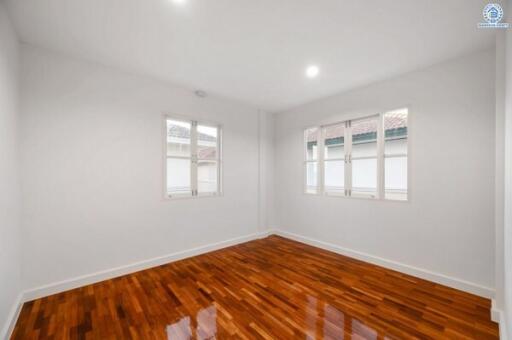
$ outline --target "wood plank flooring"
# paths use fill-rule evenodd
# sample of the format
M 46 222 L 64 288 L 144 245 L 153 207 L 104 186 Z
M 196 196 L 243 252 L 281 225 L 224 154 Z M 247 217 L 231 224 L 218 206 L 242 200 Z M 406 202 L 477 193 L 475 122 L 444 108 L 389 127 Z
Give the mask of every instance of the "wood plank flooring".
M 498 325 L 490 321 L 490 301 L 476 296 L 276 236 L 265 238 L 129 275 L 29 302 L 24 305 L 11 339 L 414 339 L 498 339 Z

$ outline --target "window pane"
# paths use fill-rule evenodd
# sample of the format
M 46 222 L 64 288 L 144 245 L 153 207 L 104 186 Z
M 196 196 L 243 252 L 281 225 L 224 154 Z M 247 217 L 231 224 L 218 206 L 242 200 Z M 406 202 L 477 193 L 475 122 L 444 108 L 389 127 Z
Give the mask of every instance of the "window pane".
M 218 169 L 217 162 L 205 161 L 199 161 L 197 169 L 198 179 L 198 193 L 214 193 L 218 192 Z
M 198 140 L 197 151 L 199 159 L 210 160 L 217 160 L 217 146 L 218 130 L 216 127 L 212 127 L 199 125 L 197 127 Z
M 305 130 L 305 134 L 306 160 L 317 160 L 317 156 L 318 150 L 317 151 L 318 143 L 319 128 L 313 128 Z
M 377 160 L 375 157 L 374 159 L 352 160 L 352 195 L 363 195 L 376 196 L 377 192 Z
M 306 165 L 306 192 L 309 193 L 316 193 L 317 191 L 317 181 L 318 175 L 317 171 L 318 167 L 317 162 L 307 162 Z
M 408 155 L 408 145 L 407 141 L 408 135 L 408 109 L 404 109 L 389 112 L 384 115 L 385 145 L 385 156 L 396 155 Z M 407 186 L 408 166 L 407 157 L 390 157 L 385 158 L 385 198 L 396 200 L 407 200 Z
M 407 109 L 403 109 L 386 113 L 384 116 L 385 144 L 385 155 L 407 155 L 408 119 L 408 113 Z
M 191 126 L 190 122 L 185 122 L 173 120 L 167 120 L 167 156 L 190 157 L 190 146 Z
M 384 124 L 385 136 L 386 140 L 390 139 L 401 138 L 407 137 L 408 133 L 408 109 L 401 109 L 403 110 L 392 111 L 384 114 Z
M 352 158 L 367 157 L 376 157 L 377 153 L 377 125 L 378 123 L 377 118 L 370 118 L 366 119 L 357 120 L 352 122 Z
M 385 155 L 407 155 L 408 150 L 407 142 L 407 138 L 403 138 L 399 139 L 390 139 L 385 141 Z
M 190 175 L 191 160 L 185 159 L 167 158 L 167 190 L 168 194 L 176 194 L 191 193 Z
M 403 200 L 407 200 L 407 186 L 408 182 L 407 177 L 407 157 L 395 157 L 391 158 L 385 158 L 385 198 L 388 199 Z
M 344 193 L 344 175 L 345 165 L 344 161 L 325 161 L 325 174 L 324 178 L 325 186 L 325 191 L 332 193 Z
M 343 124 L 332 125 L 325 128 L 325 139 L 324 143 L 325 147 L 325 159 L 344 159 L 345 153 L 344 147 L 345 129 L 345 123 L 341 123 Z

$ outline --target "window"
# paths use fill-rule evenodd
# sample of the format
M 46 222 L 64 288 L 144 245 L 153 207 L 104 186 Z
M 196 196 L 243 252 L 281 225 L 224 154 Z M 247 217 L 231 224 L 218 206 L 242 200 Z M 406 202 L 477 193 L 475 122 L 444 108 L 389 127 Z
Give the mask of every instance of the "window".
M 305 159 L 304 166 L 305 164 L 306 181 L 305 185 L 307 193 L 318 193 L 318 145 L 320 128 L 313 128 L 305 131 Z
M 324 129 L 324 177 L 325 191 L 331 193 L 344 193 L 345 187 L 345 138 L 346 124 L 342 123 L 329 126 Z
M 212 124 L 205 124 L 196 121 L 166 118 L 166 155 L 166 189 L 166 196 L 172 198 L 178 197 L 216 195 L 220 194 L 221 154 L 220 150 L 221 140 L 220 127 Z
M 385 195 L 385 199 L 407 200 L 408 180 L 408 117 L 407 110 L 398 110 L 384 114 L 384 155 Z
M 378 129 L 378 124 L 379 116 L 367 118 L 349 122 L 351 135 L 351 149 L 349 159 L 349 165 L 351 165 L 351 185 L 349 195 L 363 197 L 369 197 L 373 198 L 377 197 L 377 183 L 378 173 L 377 169 L 378 155 L 377 141 Z
M 408 200 L 408 109 L 401 109 L 373 116 L 305 129 L 305 193 L 320 194 L 384 199 L 393 200 Z

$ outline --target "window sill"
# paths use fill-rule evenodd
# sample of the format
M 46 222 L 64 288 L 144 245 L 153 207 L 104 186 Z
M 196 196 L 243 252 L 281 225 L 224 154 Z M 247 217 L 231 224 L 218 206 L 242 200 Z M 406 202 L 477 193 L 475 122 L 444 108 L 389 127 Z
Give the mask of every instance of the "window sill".
M 316 193 L 311 193 L 303 192 L 303 195 L 308 196 L 326 197 L 331 198 L 338 198 L 354 200 L 360 200 L 371 201 L 380 202 L 399 203 L 403 204 L 406 203 L 410 203 L 410 199 L 404 200 L 396 200 L 388 199 L 376 198 L 360 196 L 347 196 L 340 194 L 326 193 L 322 194 Z
M 175 196 L 169 196 L 167 195 L 163 197 L 163 201 L 170 201 L 189 200 L 201 199 L 212 198 L 219 198 L 223 197 L 223 193 L 218 193 L 214 194 L 203 194 L 196 196 L 187 195 Z

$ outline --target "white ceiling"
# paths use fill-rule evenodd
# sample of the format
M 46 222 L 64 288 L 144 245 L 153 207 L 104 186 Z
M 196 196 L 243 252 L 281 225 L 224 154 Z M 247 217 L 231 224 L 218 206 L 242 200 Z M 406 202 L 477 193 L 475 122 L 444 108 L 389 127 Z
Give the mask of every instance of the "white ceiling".
M 9 11 L 22 41 L 133 72 L 152 76 L 193 89 L 198 88 L 220 95 L 253 104 L 269 111 L 281 111 L 332 94 L 416 69 L 469 52 L 493 46 L 495 33 L 491 30 L 477 29 L 477 23 L 482 21 L 482 8 L 489 1 L 471 0 L 185 0 L 185 4 L 177 5 L 170 0 L 6 0 Z M 313 80 L 303 77 L 306 66 L 315 63 L 321 67 L 321 75 Z

